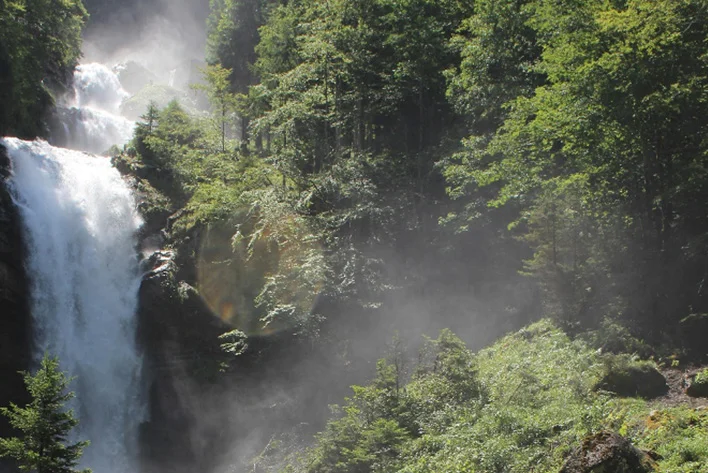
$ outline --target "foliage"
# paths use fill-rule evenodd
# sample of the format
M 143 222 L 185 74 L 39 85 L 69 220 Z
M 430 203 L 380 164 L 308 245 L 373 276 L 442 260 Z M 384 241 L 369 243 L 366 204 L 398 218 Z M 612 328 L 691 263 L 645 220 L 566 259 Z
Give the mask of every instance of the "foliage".
M 71 410 L 66 410 L 65 405 L 74 395 L 66 390 L 70 380 L 59 369 L 58 360 L 45 354 L 38 371 L 33 375 L 24 372 L 24 382 L 32 400 L 25 408 L 12 404 L 7 408 L 0 408 L 0 412 L 9 419 L 11 426 L 21 432 L 22 437 L 0 438 L 0 457 L 9 457 L 16 460 L 20 470 L 28 472 L 36 471 L 43 473 L 70 473 L 75 472 L 88 473 L 92 470 L 75 470 L 83 450 L 88 444 L 88 440 L 67 444 L 70 432 L 78 423 Z
M 221 345 L 221 349 L 231 358 L 237 357 L 245 353 L 248 348 L 247 335 L 243 332 L 237 329 L 230 331 L 223 334 L 219 337 L 222 342 Z M 228 366 L 224 364 L 223 369 L 226 369 Z
M 686 407 L 656 407 L 641 399 L 618 399 L 592 389 L 603 373 L 603 361 L 597 353 L 579 340 L 571 340 L 549 321 L 542 321 L 506 337 L 475 355 L 470 354 L 456 337 L 446 331 L 432 345 L 438 349 L 433 358 L 423 356 L 411 379 L 396 390 L 392 356 L 377 363 L 377 376 L 369 386 L 354 386 L 354 395 L 327 425 L 309 452 L 291 456 L 277 454 L 288 464 L 271 465 L 267 471 L 318 472 L 377 471 L 422 472 L 459 471 L 525 473 L 532 471 L 558 471 L 570 450 L 591 433 L 608 429 L 618 431 L 638 446 L 658 453 L 658 471 L 698 472 L 708 466 L 708 450 L 705 446 L 707 413 Z M 458 373 L 445 379 L 468 382 L 474 387 L 466 397 L 445 396 L 431 367 L 437 365 L 439 372 Z M 468 366 L 474 369 L 458 371 L 459 366 Z
M 207 61 L 211 67 L 222 67 L 230 71 L 228 82 L 230 91 L 242 95 L 248 95 L 249 87 L 257 82 L 257 75 L 254 71 L 254 65 L 257 60 L 256 47 L 259 42 L 259 28 L 266 22 L 266 14 L 272 5 L 279 4 L 278 0 L 210 0 L 210 15 L 208 21 Z M 249 119 L 248 106 L 241 104 L 239 115 L 240 131 L 239 135 L 245 152 L 249 141 L 248 129 Z
M 639 396 L 651 398 L 665 394 L 669 390 L 665 379 L 659 372 L 654 362 L 639 360 L 635 357 L 625 354 L 607 354 L 602 356 L 603 368 L 603 376 L 595 388 L 608 390 L 620 396 Z
M 197 106 L 193 97 L 183 91 L 178 90 L 166 85 L 152 83 L 143 87 L 133 95 L 122 102 L 120 106 L 121 114 L 131 119 L 139 120 L 143 112 L 149 108 L 151 102 L 154 102 L 154 106 L 158 108 L 164 108 L 173 100 L 178 100 L 180 104 L 187 112 L 191 114 L 195 113 Z
M 693 397 L 708 397 L 708 367 L 696 373 L 686 390 L 686 394 Z
M 330 305 L 329 317 L 352 310 L 375 314 L 390 293 L 416 290 L 425 285 L 426 273 L 419 251 L 438 231 L 433 202 L 445 202 L 443 184 L 435 164 L 437 153 L 456 145 L 448 126 L 456 116 L 445 99 L 446 83 L 444 72 L 456 62 L 457 48 L 448 42 L 471 8 L 454 1 L 360 2 L 274 2 L 231 0 L 211 2 L 208 61 L 203 88 L 211 98 L 213 114 L 202 119 L 189 116 L 174 102 L 158 112 L 150 108 L 137 127 L 131 155 L 141 163 L 151 187 L 172 200 L 171 212 L 183 207 L 172 228 L 180 235 L 197 230 L 203 239 L 230 232 L 233 252 L 223 260 L 225 265 L 242 267 L 249 277 L 237 277 L 247 299 L 239 307 L 272 329 L 295 326 L 315 336 L 320 333 L 314 322 L 324 320 L 315 301 Z M 228 136 L 234 122 L 243 126 L 239 144 Z M 405 265 L 387 264 L 383 256 L 393 248 L 392 261 L 411 261 Z M 453 260 L 461 272 L 466 266 L 450 253 L 440 267 Z M 442 257 L 442 243 L 427 258 Z
M 250 67 L 255 61 L 255 47 L 258 42 L 258 28 L 264 23 L 264 14 L 270 1 L 266 0 L 210 0 L 210 9 L 211 13 L 208 22 L 209 32 L 207 50 L 207 60 L 210 65 L 218 64 L 232 71 L 230 81 L 234 92 L 245 92 L 255 79 Z
M 618 354 L 623 353 L 627 353 L 638 356 L 643 359 L 648 359 L 656 354 L 656 350 L 644 341 L 638 338 L 634 333 L 639 331 L 633 327 L 631 329 L 617 320 L 606 316 L 602 321 L 597 329 L 584 332 L 578 335 L 586 340 L 590 346 L 594 347 L 604 352 Z
M 70 80 L 81 51 L 81 33 L 87 14 L 81 0 L 3 0 L 0 4 L 0 105 L 0 135 L 14 135 L 25 138 L 31 138 L 47 135 L 45 122 L 56 95 L 64 91 Z
M 348 151 L 388 150 L 394 153 L 407 152 L 414 154 L 435 143 L 443 131 L 443 122 L 427 113 L 437 107 L 445 108 L 442 70 L 450 64 L 454 55 L 446 40 L 462 18 L 462 7 L 453 2 L 412 1 L 398 4 L 383 0 L 368 2 L 334 2 L 330 4 L 291 2 L 276 8 L 272 15 L 273 23 L 266 24 L 257 51 L 262 54 L 256 65 L 262 81 L 255 89 L 258 97 L 265 98 L 266 106 L 254 125 L 255 132 L 268 134 L 277 154 L 290 154 L 292 147 L 309 160 L 294 163 L 298 172 L 311 173 L 325 169 L 339 157 L 345 157 Z M 422 157 L 410 171 L 424 173 Z
M 297 196 L 286 187 L 275 186 L 285 179 L 273 168 L 254 156 L 243 155 L 233 147 L 224 145 L 224 135 L 212 128 L 210 120 L 203 121 L 189 115 L 174 101 L 160 111 L 152 103 L 136 127 L 134 142 L 118 160 L 144 178 L 139 185 L 146 195 L 146 211 L 171 213 L 181 207 L 180 217 L 172 227 L 177 238 L 185 237 L 195 230 L 202 232 L 202 245 L 208 245 L 212 238 L 215 244 L 231 249 L 216 263 L 221 268 L 226 260 L 229 264 L 225 272 L 214 267 L 212 273 L 238 286 L 240 291 L 249 297 L 248 306 L 242 311 L 258 322 L 258 330 L 278 331 L 286 327 L 306 332 L 316 330 L 312 304 L 322 289 L 323 282 L 328 278 L 328 264 L 321 249 L 320 236 L 315 229 L 297 209 Z M 237 354 L 243 351 L 239 340 L 224 343 L 225 350 Z M 218 67 L 209 69 L 223 79 L 227 71 Z M 228 234 L 228 242 L 216 242 L 223 232 Z M 197 262 L 203 268 L 213 266 L 211 260 Z M 240 326 L 242 330 L 250 334 L 255 327 Z
M 428 303 L 435 324 L 466 323 L 475 311 L 492 326 L 514 328 L 538 315 L 541 307 L 572 335 L 586 332 L 584 340 L 603 351 L 654 354 L 658 344 L 682 342 L 675 327 L 686 315 L 707 312 L 704 289 L 708 229 L 702 205 L 706 192 L 706 26 L 708 13 L 702 0 L 592 0 L 456 1 L 404 0 L 309 1 L 215 0 L 211 3 L 207 84 L 216 117 L 191 117 L 173 103 L 137 127 L 133 157 L 155 171 L 149 184 L 182 210 L 171 224 L 175 235 L 205 243 L 228 248 L 218 259 L 230 284 L 240 289 L 238 308 L 269 334 L 285 330 L 327 343 L 351 342 L 355 328 L 392 329 L 387 316 L 398 301 Z M 423 378 L 413 380 L 409 390 L 438 391 L 430 412 L 442 412 L 442 405 L 464 404 L 447 382 L 429 369 Z M 369 450 L 351 447 L 352 463 L 373 469 Z M 234 111 L 243 127 L 240 144 L 228 138 Z M 521 447 L 509 440 L 496 439 L 498 456 Z M 448 417 L 429 416 L 431 432 L 445 430 Z M 484 399 L 494 389 L 467 387 L 462 390 Z M 393 425 L 380 425 L 379 433 L 399 438 Z M 405 431 L 420 424 L 413 418 L 397 423 Z M 580 393 L 593 384 L 571 376 Z M 497 468 L 493 454 L 484 468 Z M 557 440 L 540 433 L 540 443 Z
M 206 84 L 197 84 L 192 87 L 198 90 L 203 90 L 207 95 L 212 106 L 212 115 L 215 120 L 216 129 L 220 135 L 221 139 L 221 152 L 226 153 L 226 141 L 227 131 L 234 120 L 232 116 L 236 106 L 236 97 L 231 91 L 231 85 L 229 79 L 232 73 L 230 69 L 227 69 L 218 64 L 205 67 L 203 74 Z
M 445 167 L 454 196 L 471 199 L 466 212 L 485 212 L 478 202 L 494 207 L 510 207 L 516 215 L 510 226 L 536 251 L 525 267 L 545 288 L 547 310 L 572 325 L 595 328 L 606 313 L 619 313 L 626 321 L 646 320 L 645 331 L 657 341 L 658 327 L 674 323 L 701 304 L 699 294 L 704 272 L 691 269 L 697 263 L 706 228 L 696 220 L 694 203 L 702 200 L 705 187 L 705 121 L 699 111 L 706 99 L 705 17 L 708 13 L 702 1 L 671 1 L 585 2 L 539 0 L 522 7 L 524 39 L 535 40 L 537 58 L 527 70 L 547 77 L 531 94 L 527 88 L 505 104 L 502 124 L 489 135 L 474 135 L 467 140 L 467 149 Z M 480 78 L 461 76 L 452 83 L 484 85 Z M 464 47 L 475 48 L 474 41 Z
M 391 293 L 419 292 L 431 273 L 444 273 L 449 267 L 459 271 L 462 285 L 471 261 L 461 262 L 454 252 L 444 253 L 453 245 L 437 226 L 438 216 L 447 213 L 447 201 L 436 160 L 457 145 L 459 135 L 454 108 L 447 102 L 445 71 L 458 62 L 458 49 L 449 41 L 471 9 L 461 2 L 417 0 L 401 2 L 377 0 L 357 2 L 285 2 L 270 9 L 260 33 L 254 68 L 260 79 L 244 96 L 242 109 L 251 122 L 251 133 L 260 156 L 287 177 L 299 210 L 322 237 L 335 280 L 327 280 L 324 291 L 340 304 L 365 310 L 378 309 Z M 484 240 L 460 242 L 460 250 L 481 266 L 489 263 L 491 241 L 499 241 L 486 234 Z M 514 265 L 499 272 L 498 278 L 517 278 Z M 456 282 L 457 273 L 444 277 Z M 389 253 L 387 265 L 381 255 Z
M 398 301 L 429 304 L 436 324 L 467 323 L 474 312 L 483 313 L 489 326 L 515 327 L 539 314 L 539 306 L 571 335 L 585 333 L 574 342 L 546 321 L 530 327 L 473 357 L 449 331 L 427 342 L 415 370 L 405 371 L 400 353 L 378 363 L 374 383 L 358 388 L 308 454 L 300 455 L 291 468 L 309 471 L 546 471 L 557 469 L 567 448 L 596 427 L 616 427 L 640 443 L 670 439 L 684 424 L 648 434 L 640 425 L 644 401 L 614 399 L 592 390 L 603 375 L 603 360 L 620 365 L 626 358 L 602 357 L 591 348 L 648 355 L 676 334 L 679 320 L 708 311 L 704 285 L 708 263 L 706 108 L 708 84 L 706 44 L 708 10 L 704 0 L 256 0 L 211 0 L 204 90 L 212 102 L 212 113 L 194 117 L 177 102 L 150 104 L 135 129 L 135 139 L 115 161 L 138 176 L 147 214 L 167 219 L 172 244 L 186 246 L 182 257 L 199 259 L 197 247 L 211 245 L 225 250 L 212 259 L 211 276 L 239 288 L 238 310 L 251 320 L 223 337 L 224 350 L 242 360 L 253 333 L 287 332 L 323 344 L 353 341 L 355 328 L 391 329 L 387 315 Z M 41 116 L 78 57 L 83 10 L 75 1 L 3 0 L 0 12 L 0 132 L 33 136 L 41 132 Z M 685 449 L 667 450 L 665 464 L 689 469 L 705 460 L 692 433 Z
M 377 362 L 377 376 L 368 387 L 353 386 L 354 395 L 347 400 L 343 408 L 333 408 L 340 417 L 329 422 L 324 432 L 319 435 L 317 446 L 310 451 L 306 472 L 345 472 L 396 471 L 405 464 L 405 445 L 418 438 L 430 427 L 431 420 L 441 421 L 440 416 L 446 407 L 464 402 L 474 403 L 481 401 L 481 392 L 475 378 L 475 371 L 471 355 L 462 342 L 449 331 L 443 331 L 438 339 L 428 341 L 424 350 L 426 360 L 420 364 L 409 385 L 404 387 L 405 372 L 402 368 L 402 353 L 394 351 L 387 358 Z
M 544 82 L 544 75 L 535 67 L 542 51 L 536 40 L 536 31 L 527 24 L 532 13 L 528 7 L 529 1 L 509 1 L 477 0 L 474 7 L 474 14 L 465 19 L 457 35 L 452 37 L 451 44 L 460 49 L 461 59 L 458 67 L 446 71 L 448 82 L 447 95 L 458 111 L 470 121 L 471 129 L 481 135 L 496 130 L 506 114 L 502 106 L 520 96 L 531 96 L 535 88 Z
M 704 369 L 704 370 L 699 372 L 696 376 L 694 380 L 695 383 L 702 384 L 708 384 L 708 369 Z
M 696 473 L 704 470 L 708 464 L 708 413 L 686 407 L 663 408 L 653 412 L 642 420 L 646 423 L 644 428 L 639 420 L 637 428 L 642 430 L 638 436 L 641 440 L 641 445 L 652 450 L 661 455 L 659 472 Z

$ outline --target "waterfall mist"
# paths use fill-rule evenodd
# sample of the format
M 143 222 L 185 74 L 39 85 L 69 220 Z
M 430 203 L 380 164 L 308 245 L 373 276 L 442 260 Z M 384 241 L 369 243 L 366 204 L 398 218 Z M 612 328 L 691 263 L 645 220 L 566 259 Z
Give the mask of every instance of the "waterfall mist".
M 51 146 L 42 141 L 28 142 L 6 137 L 0 141 L 7 149 L 12 162 L 12 174 L 9 183 L 23 221 L 28 257 L 26 264 L 31 286 L 31 309 L 35 330 L 35 357 L 39 360 L 45 351 L 59 357 L 61 369 L 76 378 L 70 386 L 76 394 L 73 406 L 81 422 L 73 434 L 80 439 L 90 439 L 91 445 L 85 450 L 82 465 L 103 473 L 132 473 L 137 471 L 137 449 L 138 427 L 148 414 L 141 380 L 142 358 L 136 346 L 136 308 L 140 277 L 135 235 L 141 224 L 131 192 L 109 160 Z

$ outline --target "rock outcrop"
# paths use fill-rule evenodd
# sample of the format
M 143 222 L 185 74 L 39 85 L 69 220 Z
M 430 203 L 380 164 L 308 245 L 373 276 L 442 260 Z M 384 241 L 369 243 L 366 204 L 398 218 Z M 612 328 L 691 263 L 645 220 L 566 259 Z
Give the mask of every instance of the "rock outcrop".
M 632 445 L 627 439 L 614 432 L 600 432 L 584 439 L 581 445 L 573 450 L 559 473 L 649 473 L 654 471 L 654 462 L 648 453 L 641 450 Z
M 618 369 L 614 369 L 608 372 L 596 386 L 600 389 L 610 391 L 620 396 L 636 396 L 649 399 L 661 396 L 667 393 L 669 389 L 666 379 L 656 368 L 647 363 L 642 363 L 634 365 L 624 366 Z
M 142 426 L 141 443 L 144 471 L 189 472 L 205 468 L 205 451 L 200 445 L 200 439 L 193 438 L 199 410 L 195 405 L 212 379 L 217 377 L 220 359 L 224 356 L 220 349 L 218 336 L 229 330 L 218 318 L 214 317 L 195 289 L 183 281 L 177 281 L 176 253 L 171 250 L 158 250 L 145 262 L 148 270 L 141 285 L 139 296 L 139 324 L 138 337 L 146 355 L 146 370 L 150 379 L 149 392 L 150 420 Z

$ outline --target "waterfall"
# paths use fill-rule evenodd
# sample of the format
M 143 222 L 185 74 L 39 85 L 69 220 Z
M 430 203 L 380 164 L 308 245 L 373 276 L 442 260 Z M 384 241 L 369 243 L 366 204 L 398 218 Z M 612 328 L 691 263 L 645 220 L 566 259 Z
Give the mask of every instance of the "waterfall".
M 136 347 L 136 318 L 137 295 L 140 283 L 135 234 L 141 223 L 131 192 L 107 158 L 92 156 L 80 152 L 53 147 L 42 141 L 27 142 L 14 138 L 3 138 L 0 143 L 5 146 L 12 161 L 12 173 L 9 184 L 22 217 L 28 254 L 27 269 L 31 284 L 31 307 L 35 330 L 36 357 L 40 358 L 45 351 L 59 357 L 61 369 L 76 378 L 70 386 L 76 394 L 73 406 L 80 421 L 75 433 L 76 439 L 88 439 L 92 443 L 84 452 L 82 464 L 98 473 L 134 473 L 137 469 L 137 437 L 139 425 L 146 417 L 146 402 L 142 392 L 141 373 L 142 359 Z
M 105 65 L 99 63 L 79 64 L 74 72 L 74 88 L 76 104 L 77 107 L 84 107 L 88 106 L 97 107 L 106 111 L 118 114 L 120 105 L 123 99 L 128 98 L 129 94 L 123 90 L 117 75 Z
M 55 139 L 57 143 L 70 148 L 95 153 L 105 152 L 111 145 L 123 145 L 131 138 L 134 126 L 133 122 L 120 115 L 120 104 L 130 96 L 122 87 L 117 75 L 105 65 L 99 63 L 79 64 L 74 73 L 74 81 L 73 95 L 64 99 L 59 108 L 58 115 L 62 125 L 62 132 L 65 136 Z

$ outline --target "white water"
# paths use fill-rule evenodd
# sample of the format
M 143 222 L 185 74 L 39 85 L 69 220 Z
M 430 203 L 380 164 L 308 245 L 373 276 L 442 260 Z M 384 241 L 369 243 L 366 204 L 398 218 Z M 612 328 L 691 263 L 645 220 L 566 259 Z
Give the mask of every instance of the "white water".
M 66 135 L 64 139 L 66 146 L 70 148 L 95 153 L 103 153 L 113 145 L 121 146 L 131 138 L 135 123 L 120 115 L 120 104 L 130 96 L 122 87 L 116 73 L 101 63 L 79 64 L 74 73 L 74 85 L 73 96 L 66 99 L 63 105 L 64 109 L 60 113 Z
M 28 253 L 27 268 L 31 283 L 31 304 L 37 344 L 36 355 L 39 359 L 45 351 L 59 357 L 61 369 L 76 377 L 71 386 L 76 395 L 74 408 L 81 422 L 75 432 L 76 439 L 89 439 L 92 443 L 84 452 L 82 464 L 98 473 L 133 473 L 137 471 L 136 460 L 138 426 L 146 417 L 146 403 L 141 391 L 141 357 L 136 347 L 136 322 L 135 315 L 140 278 L 135 247 L 135 234 L 141 223 L 131 192 L 108 159 L 50 146 L 44 141 L 26 142 L 11 137 L 0 141 L 8 149 L 12 164 L 10 185 L 22 216 Z
M 110 69 L 101 63 L 79 64 L 75 70 L 74 77 L 75 105 L 78 107 L 95 107 L 118 115 L 121 102 L 129 96 L 127 92 L 123 90 L 117 75 Z

